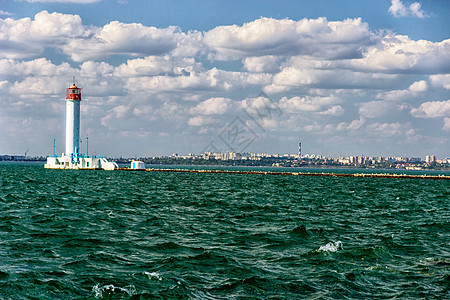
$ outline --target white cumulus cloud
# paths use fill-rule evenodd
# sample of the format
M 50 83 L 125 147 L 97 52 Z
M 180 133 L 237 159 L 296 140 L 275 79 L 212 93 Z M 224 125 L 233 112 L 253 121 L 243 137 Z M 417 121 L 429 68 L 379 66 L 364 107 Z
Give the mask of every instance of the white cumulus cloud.
M 2 10 L 0 10 L 0 15 L 9 16 L 13 16 L 14 14 L 10 12 Z
M 211 115 L 224 114 L 228 112 L 232 107 L 233 106 L 233 102 L 231 99 L 220 97 L 216 98 L 211 98 L 204 101 L 200 103 L 195 107 L 190 109 L 190 114 Z
M 422 10 L 421 5 L 419 2 L 414 2 L 407 6 L 400 0 L 391 0 L 391 5 L 389 8 L 388 12 L 392 14 L 393 16 L 398 18 L 401 17 L 409 17 L 424 18 L 429 16 Z
M 318 113 L 322 115 L 335 116 L 341 116 L 343 115 L 345 110 L 344 109 L 342 106 L 338 105 L 333 105 L 333 106 L 326 110 Z
M 431 82 L 432 86 L 440 88 L 447 90 L 450 90 L 450 74 L 440 74 L 438 75 L 430 75 L 429 78 Z
M 213 118 L 212 117 L 202 116 L 194 116 L 189 119 L 187 123 L 190 126 L 198 127 L 211 124 L 215 122 Z
M 219 26 L 205 33 L 204 41 L 211 49 L 213 58 L 225 60 L 230 59 L 238 59 L 243 57 L 281 55 L 306 55 L 331 59 L 360 57 L 364 47 L 374 44 L 379 37 L 370 31 L 367 23 L 362 22 L 360 18 L 356 19 L 347 19 L 343 21 L 329 21 L 325 18 L 311 19 L 304 19 L 297 21 L 286 19 L 279 20 L 270 18 L 261 18 L 240 26 L 235 25 L 229 26 Z
M 401 90 L 395 90 L 387 92 L 379 93 L 376 97 L 380 99 L 387 100 L 395 101 L 406 100 L 418 97 L 420 94 L 426 92 L 428 89 L 428 85 L 426 81 L 424 80 L 420 80 L 422 81 L 417 81 L 412 84 L 407 88 L 409 89 Z
M 192 73 L 197 73 L 203 71 L 201 63 L 196 62 L 194 58 L 190 57 L 176 57 L 168 55 L 161 56 L 147 56 L 143 58 L 131 59 L 117 67 L 115 70 L 115 75 L 121 77 L 149 76 L 156 75 L 189 75 Z
M 369 88 L 385 88 L 391 86 L 397 77 L 395 74 L 386 74 L 372 73 L 348 70 L 338 68 L 334 69 L 303 69 L 296 66 L 290 66 L 282 69 L 282 71 L 274 75 L 271 85 L 266 87 L 266 92 L 285 92 L 296 89 L 298 87 L 303 87 L 307 86 L 312 87 L 319 87 L 327 89 L 344 89 Z
M 340 105 L 333 105 L 340 100 L 333 97 L 300 97 L 296 96 L 291 98 L 286 97 L 282 97 L 279 102 L 279 106 L 281 110 L 287 113 L 310 112 L 316 112 L 323 115 L 338 116 L 343 114 L 344 110 Z
M 243 61 L 244 66 L 248 71 L 253 72 L 262 72 L 275 73 L 279 71 L 280 69 L 279 63 L 281 59 L 281 58 L 276 56 L 270 55 L 266 56 L 254 57 L 246 57 Z
M 94 34 L 88 39 L 71 39 L 67 44 L 62 47 L 63 51 L 76 61 L 81 61 L 89 59 L 97 59 L 102 58 L 106 55 L 128 55 L 132 56 L 151 55 L 159 55 L 168 53 L 175 49 L 185 39 L 191 36 L 185 34 L 177 27 L 173 26 L 161 29 L 154 27 L 148 27 L 138 23 L 122 23 L 118 21 L 114 21 L 101 28 L 96 29 Z
M 103 27 L 87 26 L 82 25 L 81 17 L 77 15 L 71 15 L 54 12 L 41 11 L 35 15 L 34 20 L 24 18 L 16 20 L 9 18 L 0 20 L 0 40 L 3 49 L 0 53 L 0 57 L 17 58 L 32 57 L 43 53 L 45 47 L 50 47 L 61 50 L 75 61 L 80 62 L 95 59 L 105 59 L 105 56 L 117 55 L 134 56 L 141 56 L 158 55 L 170 53 L 181 54 L 185 56 L 194 56 L 201 48 L 202 34 L 198 32 L 183 33 L 176 25 L 165 28 L 148 27 L 138 23 L 122 23 L 118 21 L 113 21 Z
M 24 76 L 62 76 L 66 74 L 76 74 L 77 71 L 65 62 L 59 65 L 54 64 L 46 58 L 39 58 L 34 60 L 26 61 L 19 61 L 11 59 L 0 59 L 0 76 L 4 76 L 11 75 L 23 77 Z
M 414 117 L 425 118 L 450 117 L 450 100 L 445 100 L 447 101 L 432 101 L 423 103 L 417 108 L 412 108 L 411 113 Z
M 85 38 L 91 34 L 90 30 L 82 25 L 80 16 L 76 15 L 61 14 L 56 12 L 50 13 L 44 10 L 36 14 L 34 20 L 27 18 L 15 20 L 11 18 L 4 19 L 0 19 L 0 42 L 2 45 L 2 50 L 0 53 L 0 57 L 13 58 L 21 58 L 37 56 L 43 53 L 45 47 L 57 47 L 63 45 L 73 38 Z
M 367 132 L 373 135 L 385 138 L 389 137 L 400 136 L 411 136 L 415 134 L 414 130 L 409 123 L 404 123 L 396 122 L 394 123 L 375 123 L 367 125 Z
M 444 40 L 440 42 L 434 42 L 423 40 L 415 41 L 406 36 L 400 35 L 385 35 L 379 43 L 367 49 L 363 54 L 363 58 L 352 60 L 351 64 L 353 68 L 367 70 L 379 71 L 388 73 L 401 72 L 407 71 L 411 73 L 426 74 L 437 74 L 450 72 L 450 39 Z

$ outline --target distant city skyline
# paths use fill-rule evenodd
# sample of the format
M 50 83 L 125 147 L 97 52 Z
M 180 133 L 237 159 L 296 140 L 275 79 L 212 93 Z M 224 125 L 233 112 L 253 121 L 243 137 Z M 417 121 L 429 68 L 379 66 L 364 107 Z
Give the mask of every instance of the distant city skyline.
M 326 156 L 318 153 L 309 153 L 300 155 L 291 153 L 256 153 L 250 152 L 238 153 L 230 151 L 225 152 L 207 152 L 198 154 L 190 153 L 186 155 L 179 155 L 178 153 L 174 153 L 171 155 L 166 155 L 166 157 L 183 158 L 189 158 L 193 157 L 198 158 L 203 158 L 212 157 L 216 159 L 223 160 L 243 159 L 259 157 L 264 158 L 284 158 L 307 159 L 325 159 L 346 160 L 350 163 L 354 163 L 359 160 L 374 160 L 379 162 L 386 161 L 420 162 L 422 161 L 427 162 L 433 162 L 437 160 L 440 162 L 450 163 L 450 157 L 444 157 L 440 158 L 435 155 L 427 155 L 424 157 L 392 156 L 367 156 L 363 154 L 359 155 L 344 155 L 337 157 Z
M 54 138 L 58 154 L 64 151 L 65 89 L 71 85 L 73 76 L 82 89 L 80 147 L 85 150 L 88 135 L 90 152 L 110 157 L 159 156 L 173 153 L 232 152 L 297 153 L 298 143 L 302 141 L 302 153 L 314 153 L 330 157 L 366 155 L 371 156 L 425 157 L 430 154 L 442 158 L 450 157 L 450 49 L 449 29 L 450 2 L 442 0 L 430 1 L 380 0 L 305 1 L 301 0 L 196 1 L 56 0 L 4 1 L 0 13 L 0 154 L 40 156 L 51 155 Z
M 221 152 L 207 152 L 182 154 L 176 153 L 154 156 L 130 156 L 126 157 L 120 156 L 109 158 L 116 159 L 120 158 L 125 159 L 150 158 L 165 158 L 183 158 L 181 159 L 193 158 L 225 160 L 242 160 L 260 158 L 277 158 L 300 159 L 319 159 L 343 161 L 348 161 L 348 163 L 354 163 L 363 160 L 363 161 L 370 160 L 380 162 L 428 162 L 450 163 L 450 157 L 439 157 L 430 153 L 424 157 L 394 156 L 387 155 L 385 156 L 367 156 L 363 154 L 357 155 L 342 155 L 338 157 L 334 157 L 323 155 L 319 153 L 308 153 L 304 154 L 288 153 L 244 152 L 235 152 L 231 151 Z M 31 156 L 27 155 L 28 151 L 23 154 L 18 153 L 8 154 L 4 154 L 0 153 L 0 161 L 29 160 L 29 159 L 34 160 L 45 157 L 43 156 Z M 89 153 L 88 157 L 98 157 L 97 153 Z

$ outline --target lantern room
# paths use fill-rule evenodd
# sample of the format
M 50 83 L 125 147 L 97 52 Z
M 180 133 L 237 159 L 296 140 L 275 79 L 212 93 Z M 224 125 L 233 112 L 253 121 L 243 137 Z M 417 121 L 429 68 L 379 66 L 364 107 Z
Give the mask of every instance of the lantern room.
M 73 83 L 74 84 L 70 87 L 66 89 L 66 100 L 76 100 L 81 101 L 81 88 L 79 88 Z

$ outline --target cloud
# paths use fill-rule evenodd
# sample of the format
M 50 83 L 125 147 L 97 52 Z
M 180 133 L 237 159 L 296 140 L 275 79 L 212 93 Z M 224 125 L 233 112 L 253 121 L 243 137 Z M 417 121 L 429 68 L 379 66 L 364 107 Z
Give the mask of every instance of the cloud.
M 16 81 L 10 88 L 10 93 L 16 95 L 21 98 L 27 98 L 31 102 L 33 101 L 42 102 L 42 97 L 59 94 L 62 95 L 65 88 L 64 84 L 60 80 L 54 80 L 58 77 L 53 76 L 51 77 L 27 77 L 22 81 Z
M 183 75 L 187 76 L 188 75 L 200 72 L 204 70 L 202 64 L 195 61 L 195 59 L 191 57 L 176 57 L 168 55 L 164 55 L 162 56 L 147 56 L 147 57 L 129 60 L 115 69 L 115 75 L 121 77 L 149 76 L 158 75 L 178 76 Z
M 384 116 L 388 114 L 398 107 L 395 104 L 384 101 L 370 101 L 372 102 L 361 103 L 359 109 L 359 114 L 364 118 L 379 118 Z
M 58 13 L 49 13 L 46 11 L 41 11 L 35 15 L 35 19 L 25 18 L 14 20 L 10 18 L 5 19 L 0 19 L 0 43 L 2 43 L 2 50 L 0 53 L 0 57 L 9 58 L 21 58 L 32 57 L 40 55 L 44 52 L 45 47 L 58 47 L 68 42 L 68 40 L 76 37 L 81 38 L 85 38 L 91 34 L 90 30 L 84 27 L 81 22 L 81 18 L 77 15 L 70 15 Z
M 420 18 L 424 18 L 429 16 L 421 9 L 421 4 L 417 2 L 415 2 L 411 4 L 409 8 L 412 16 L 415 17 Z
M 405 16 L 409 15 L 408 14 L 408 10 L 407 9 L 400 0 L 392 0 L 391 3 L 391 5 L 388 11 L 389 12 L 396 17 Z
M 366 49 L 361 59 L 355 59 L 351 61 L 351 66 L 356 69 L 368 71 L 370 70 L 388 73 L 400 73 L 437 74 L 450 72 L 450 39 L 444 40 L 440 42 L 433 42 L 424 40 L 412 41 L 409 37 L 400 35 L 385 35 L 378 44 Z
M 411 124 L 405 123 L 396 122 L 394 123 L 375 123 L 367 125 L 366 132 L 372 135 L 381 137 L 385 138 L 397 136 L 412 136 L 416 133 L 412 127 L 411 129 Z
M 280 57 L 271 55 L 267 55 L 269 56 L 251 57 L 247 57 L 243 60 L 244 68 L 251 72 L 262 72 L 275 73 L 279 71 L 280 69 L 279 63 L 281 59 Z
M 444 117 L 444 125 L 443 130 L 445 131 L 449 131 L 450 133 L 450 117 L 446 117 L 445 119 Z
M 359 130 L 366 124 L 366 120 L 363 118 L 359 118 L 361 119 L 354 120 L 350 122 L 341 122 L 337 124 L 329 124 L 325 126 L 325 131 L 328 132 L 344 131 L 355 132 Z
M 361 51 L 367 46 L 375 43 L 378 37 L 370 31 L 367 23 L 362 22 L 361 18 L 330 22 L 326 18 L 310 19 L 304 19 L 297 21 L 286 19 L 278 20 L 270 18 L 261 18 L 240 26 L 235 25 L 229 26 L 219 26 L 205 33 L 204 43 L 211 48 L 211 57 L 220 60 L 237 59 L 256 56 L 301 55 L 331 59 L 344 59 L 361 57 Z
M 196 117 L 192 117 L 188 120 L 187 124 L 190 126 L 198 127 L 211 124 L 214 123 L 214 119 L 212 117 L 202 116 L 194 116 Z
M 49 14 L 47 11 L 43 11 L 36 14 L 34 20 L 30 24 L 29 30 L 30 38 L 35 39 L 49 39 L 49 40 L 61 38 L 66 38 L 85 37 L 89 35 L 90 31 L 82 25 L 81 17 L 77 15 L 71 15 L 54 12 Z
M 412 84 L 409 86 L 409 90 L 412 92 L 418 93 L 427 91 L 428 90 L 428 86 L 426 81 L 424 80 L 420 80 L 422 81 L 417 81 Z
M 226 113 L 231 109 L 233 105 L 233 101 L 231 99 L 225 98 L 210 98 L 200 103 L 195 107 L 189 110 L 191 114 L 210 115 L 224 114 Z
M 122 123 L 121 120 L 127 118 L 129 124 L 132 117 L 132 111 L 128 105 L 118 105 L 107 111 L 103 117 L 101 119 L 101 124 L 106 127 L 110 129 L 110 130 L 117 129 L 117 127 L 120 127 L 119 122 Z M 124 129 L 123 127 L 122 130 Z
M 322 105 L 312 99 L 308 99 L 299 97 L 295 97 L 291 98 L 284 97 L 280 99 L 280 107 L 284 110 L 291 113 L 294 112 L 315 112 L 320 110 L 322 106 Z
M 417 81 L 410 85 L 408 89 L 404 90 L 395 90 L 387 92 L 379 93 L 378 93 L 376 97 L 380 99 L 394 101 L 406 100 L 417 97 L 428 90 L 428 85 L 426 81 L 424 80 L 420 80 L 422 81 Z
M 393 16 L 397 18 L 403 17 L 407 17 L 424 18 L 429 16 L 422 10 L 421 5 L 419 2 L 415 2 L 409 5 L 409 7 L 405 6 L 402 2 L 401 0 L 391 0 L 391 5 L 389 8 L 388 12 L 392 14 Z
M 450 117 L 450 100 L 445 100 L 447 101 L 433 101 L 422 103 L 419 108 L 415 108 L 411 109 L 411 113 L 414 117 L 421 118 L 431 118 L 446 117 L 446 118 Z
M 441 74 L 439 75 L 430 75 L 429 78 L 432 85 L 432 86 L 440 88 L 447 90 L 450 90 L 450 74 Z
M 52 62 L 45 58 L 39 58 L 34 60 L 26 61 L 18 61 L 11 59 L 0 59 L 0 76 L 21 76 L 19 77 L 28 76 L 62 76 L 66 74 L 76 74 L 77 71 L 65 62 L 55 66 Z
M 101 77 L 111 76 L 115 68 L 111 65 L 105 62 L 100 62 L 89 61 L 82 63 L 80 66 L 80 73 L 84 76 L 90 76 L 88 77 L 97 76 L 103 76 Z
M 138 23 L 122 23 L 118 21 L 114 21 L 102 27 L 86 26 L 82 25 L 80 16 L 57 13 L 49 13 L 43 10 L 35 15 L 35 19 L 25 18 L 15 20 L 8 18 L 4 20 L 0 18 L 0 41 L 3 47 L 0 57 L 13 58 L 23 58 L 41 55 L 46 47 L 57 49 L 70 56 L 74 61 L 79 62 L 95 59 L 103 59 L 108 56 L 114 55 L 137 56 L 161 55 L 171 53 L 175 55 L 192 56 L 199 52 L 201 48 L 202 33 L 192 32 L 185 33 L 175 26 L 164 28 L 149 27 Z
M 339 101 L 339 100 L 333 97 L 299 97 L 297 96 L 292 98 L 282 97 L 279 102 L 279 106 L 282 111 L 288 113 L 311 112 L 315 112 L 322 115 L 339 116 L 343 114 L 344 110 L 340 105 L 332 105 L 335 103 Z
M 95 59 L 104 58 L 105 55 L 120 55 L 133 56 L 160 55 L 169 53 L 183 43 L 183 40 L 191 38 L 195 39 L 199 39 L 199 34 L 194 33 L 186 34 L 180 31 L 179 27 L 173 26 L 161 29 L 154 27 L 148 27 L 138 23 L 122 23 L 118 21 L 114 21 L 101 28 L 97 28 L 94 33 L 90 38 L 76 39 L 72 39 L 66 44 L 61 47 L 65 54 L 69 54 L 74 61 L 82 61 L 90 59 Z
M 283 68 L 279 73 L 274 75 L 271 85 L 267 86 L 264 90 L 270 93 L 274 93 L 287 92 L 295 89 L 299 87 L 319 87 L 323 89 L 343 89 L 374 88 L 386 88 L 393 85 L 397 76 L 393 74 L 385 74 L 362 72 L 343 69 L 339 68 L 327 70 L 321 69 L 304 69 L 293 66 Z
M 8 16 L 12 16 L 15 14 L 7 11 L 1 10 L 0 10 L 0 15 Z
M 318 113 L 321 115 L 336 116 L 341 116 L 343 115 L 345 111 L 343 107 L 339 105 L 335 105 L 326 110 Z
M 263 118 L 267 117 L 270 118 L 274 117 L 281 116 L 283 113 L 281 105 L 281 99 L 279 105 L 264 93 L 262 93 L 256 97 L 249 97 L 245 99 L 240 102 L 240 107 L 244 109 L 248 114 L 257 116 L 257 118 Z
M 425 74 L 442 74 L 450 71 L 450 39 L 439 42 L 432 42 L 423 40 L 413 41 L 404 36 L 386 34 L 382 31 L 375 33 L 370 30 L 368 24 L 357 18 L 331 22 L 323 18 L 294 21 L 287 19 L 279 20 L 268 18 L 261 18 L 240 26 L 220 26 L 204 33 L 195 31 L 183 32 L 176 25 L 165 28 L 150 27 L 137 23 L 125 23 L 114 21 L 102 27 L 88 26 L 83 25 L 80 16 L 43 11 L 36 14 L 33 21 L 29 18 L 0 20 L 2 51 L 0 57 L 19 59 L 33 57 L 43 54 L 45 48 L 65 53 L 74 61 L 104 60 L 111 56 L 137 57 L 144 61 L 135 61 L 135 65 L 143 64 L 142 68 L 136 68 L 132 72 L 152 75 L 166 70 L 158 70 L 161 64 L 180 63 L 176 58 L 206 58 L 226 60 L 241 59 L 245 69 L 251 72 L 268 73 L 276 73 L 292 67 L 298 70 L 318 69 L 325 71 L 332 69 L 344 69 L 356 72 L 374 71 L 388 73 L 415 72 Z M 177 70 L 171 69 L 175 75 Z
M 173 76 L 164 75 L 132 77 L 126 79 L 126 83 L 125 87 L 130 91 L 146 91 L 152 93 L 168 92 L 193 91 L 223 91 L 230 92 L 237 89 L 251 86 L 267 84 L 270 80 L 271 76 L 267 74 L 256 74 L 241 72 L 233 72 L 221 70 L 215 68 L 199 72 L 194 72 L 187 75 Z

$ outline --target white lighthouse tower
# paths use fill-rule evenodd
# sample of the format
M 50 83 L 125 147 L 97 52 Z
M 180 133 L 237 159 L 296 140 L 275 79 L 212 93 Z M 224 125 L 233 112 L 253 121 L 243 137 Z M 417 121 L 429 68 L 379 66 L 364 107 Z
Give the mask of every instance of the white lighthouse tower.
M 79 156 L 80 150 L 79 143 L 80 145 L 80 114 L 81 92 L 81 88 L 77 88 L 74 81 L 72 86 L 66 89 L 66 143 L 65 154 L 70 156 L 75 157 Z
M 73 85 L 66 89 L 66 138 L 65 153 L 58 157 L 55 153 L 55 145 L 52 147 L 54 148 L 52 156 L 47 157 L 47 162 L 44 166 L 45 168 L 54 169 L 98 169 L 113 170 L 118 168 L 118 165 L 114 162 L 109 162 L 106 158 L 97 156 L 92 157 L 87 154 L 89 153 L 81 153 L 80 148 L 80 115 L 81 93 L 81 88 L 78 88 L 73 80 Z

